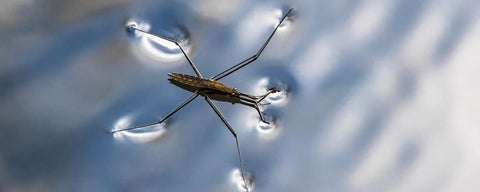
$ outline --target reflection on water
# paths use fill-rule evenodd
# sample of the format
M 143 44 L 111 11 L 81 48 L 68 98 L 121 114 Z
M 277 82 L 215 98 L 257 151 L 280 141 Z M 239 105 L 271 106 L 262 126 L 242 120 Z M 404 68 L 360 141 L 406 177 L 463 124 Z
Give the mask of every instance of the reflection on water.
M 242 175 L 240 169 L 237 168 L 237 169 L 232 170 L 230 174 L 230 182 L 235 185 L 238 191 L 244 192 L 249 191 L 253 191 L 255 185 L 254 180 L 255 179 L 253 175 L 249 172 L 246 172 L 245 175 L 246 183 L 247 181 L 248 185 L 246 185 L 242 177 Z M 248 191 L 247 189 L 248 186 Z
M 164 136 L 167 132 L 165 127 L 165 123 L 161 123 L 163 124 L 153 125 L 137 129 L 121 131 L 113 133 L 114 138 L 119 141 L 122 141 L 138 143 L 144 143 L 151 142 Z M 132 116 L 126 116 L 119 119 L 114 125 L 113 131 L 128 128 L 132 126 L 131 122 Z
M 74 188 L 80 191 L 200 191 L 231 191 L 240 182 L 230 182 L 230 169 L 238 164 L 231 138 L 222 123 L 200 98 L 172 117 L 180 123 L 155 126 L 105 136 L 105 128 L 119 129 L 137 125 L 137 116 L 123 116 L 131 110 L 145 115 L 152 110 L 173 107 L 185 97 L 185 92 L 170 85 L 165 77 L 169 71 L 192 72 L 179 49 L 164 38 L 179 40 L 203 73 L 211 75 L 255 53 L 288 8 L 280 1 L 235 0 L 221 3 L 210 0 L 112 1 L 59 1 L 44 5 L 35 1 L 0 1 L 0 59 L 0 134 L 0 191 L 67 191 Z M 290 2 L 295 9 L 292 17 L 288 17 L 255 63 L 222 80 L 253 95 L 260 95 L 273 86 L 281 91 L 266 98 L 262 109 L 271 125 L 260 122 L 257 111 L 249 107 L 227 104 L 219 106 L 239 135 L 246 169 L 256 176 L 255 191 L 338 191 L 351 192 L 384 191 L 408 192 L 413 191 L 478 191 L 480 186 L 476 179 L 480 171 L 478 104 L 480 22 L 478 1 L 422 1 L 404 0 L 378 1 L 322 1 L 300 0 Z M 138 145 L 128 145 L 130 141 L 143 143 Z M 166 142 L 149 142 L 159 138 Z M 156 114 L 166 114 L 160 109 Z M 137 29 L 158 35 L 150 35 Z

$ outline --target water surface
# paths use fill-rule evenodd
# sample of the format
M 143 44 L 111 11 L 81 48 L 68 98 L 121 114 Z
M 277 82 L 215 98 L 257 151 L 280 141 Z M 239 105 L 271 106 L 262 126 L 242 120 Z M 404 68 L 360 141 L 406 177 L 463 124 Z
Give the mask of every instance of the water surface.
M 480 122 L 477 117 L 480 112 L 478 83 L 480 32 L 479 2 L 471 1 L 374 1 L 282 1 L 268 2 L 246 1 L 154 1 L 44 2 L 7 0 L 0 3 L 0 59 L 0 191 L 234 191 L 238 189 L 238 161 L 233 136 L 202 98 L 198 98 L 162 125 L 111 135 L 108 130 L 158 121 L 191 94 L 167 82 L 167 73 L 172 72 L 194 74 L 177 48 L 164 41 L 139 35 L 127 27 L 133 25 L 163 37 L 179 40 L 205 77 L 210 77 L 251 56 L 258 50 L 288 8 L 294 7 L 294 13 L 278 31 L 259 59 L 254 63 L 220 80 L 245 93 L 259 95 L 272 86 L 283 91 L 267 98 L 264 112 L 271 124 L 260 123 L 255 109 L 237 104 L 216 103 L 238 133 L 246 171 L 254 183 L 254 191 L 474 191 L 480 187 L 477 181 L 480 175 Z

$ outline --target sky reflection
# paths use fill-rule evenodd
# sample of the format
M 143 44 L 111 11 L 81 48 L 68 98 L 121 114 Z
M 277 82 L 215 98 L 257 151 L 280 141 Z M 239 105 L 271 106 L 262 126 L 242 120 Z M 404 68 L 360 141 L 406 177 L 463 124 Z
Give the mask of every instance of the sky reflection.
M 260 95 L 273 86 L 283 91 L 267 97 L 263 111 L 273 123 L 272 129 L 260 123 L 257 112 L 250 107 L 218 102 L 219 108 L 236 131 L 240 140 L 246 171 L 255 177 L 255 191 L 389 191 L 400 192 L 423 191 L 475 191 L 479 190 L 480 160 L 480 115 L 479 62 L 480 28 L 479 3 L 475 1 L 427 1 L 397 0 L 263 2 L 255 1 L 233 1 L 216 3 L 210 0 L 184 1 L 105 1 L 97 2 L 75 1 L 48 3 L 9 0 L 0 2 L 0 56 L 3 60 L 0 74 L 0 191 L 157 191 L 231 191 L 238 188 L 229 180 L 238 164 L 233 136 L 203 100 L 197 99 L 173 116 L 168 124 L 114 134 L 104 134 L 107 129 L 134 126 L 139 122 L 154 122 L 187 97 L 188 93 L 167 82 L 168 72 L 194 74 L 179 50 L 168 41 L 139 33 L 131 34 L 125 27 L 132 24 L 152 33 L 179 40 L 204 76 L 211 76 L 255 54 L 285 11 L 294 6 L 294 15 L 277 33 L 257 61 L 220 80 L 249 94 Z

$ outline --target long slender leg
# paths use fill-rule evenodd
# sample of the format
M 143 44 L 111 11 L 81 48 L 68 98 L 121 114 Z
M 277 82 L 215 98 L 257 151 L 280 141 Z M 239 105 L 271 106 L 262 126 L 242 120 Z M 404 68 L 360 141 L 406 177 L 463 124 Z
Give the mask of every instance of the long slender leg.
M 163 39 L 170 42 L 176 44 L 174 45 L 178 46 L 181 51 L 196 74 L 198 78 L 199 77 L 202 78 L 202 76 L 198 69 L 197 68 L 194 64 L 193 62 L 183 49 L 178 41 L 164 37 L 161 37 L 157 35 L 150 33 L 144 30 L 138 28 L 134 26 L 131 26 L 130 28 L 141 32 L 157 38 Z
M 254 108 L 258 112 L 260 120 L 265 123 L 267 124 L 271 124 L 269 122 L 265 120 L 263 114 L 260 110 L 258 105 L 259 104 L 253 101 L 253 103 L 251 102 L 246 102 L 246 101 L 242 99 L 239 103 L 243 105 L 244 105 Z
M 248 192 L 249 190 L 249 184 L 245 178 L 245 176 L 243 166 L 243 162 L 242 160 L 240 146 L 237 134 L 233 128 L 225 118 L 218 108 L 212 101 L 208 95 L 205 95 L 205 99 L 207 102 L 215 112 L 217 115 L 227 127 L 232 134 L 235 139 L 237 150 L 238 155 L 239 159 L 240 169 L 243 181 L 246 187 L 247 191 Z
M 179 105 L 175 108 L 162 119 L 161 120 L 157 122 L 139 126 L 122 129 L 115 130 L 111 130 L 110 133 L 114 133 L 124 131 L 138 129 L 146 127 L 163 123 L 166 120 L 189 103 L 199 96 L 196 90 L 191 96 L 186 99 Z
M 269 94 L 274 93 L 279 91 L 275 89 L 269 89 L 268 92 L 263 95 L 259 96 L 254 96 L 242 93 L 240 93 L 240 98 L 239 96 L 240 102 L 238 103 L 254 108 L 258 112 L 260 120 L 265 123 L 267 124 L 271 124 L 267 121 L 266 121 L 264 117 L 262 112 L 260 110 L 258 104 L 259 106 L 260 102 L 264 100 Z
M 190 58 L 186 53 L 179 43 L 175 41 L 175 43 L 180 49 L 187 60 L 194 71 L 196 73 L 197 77 L 202 78 L 203 78 L 203 77 L 193 62 Z
M 176 42 L 175 40 L 167 38 L 168 37 L 161 37 L 157 35 L 151 33 L 142 29 L 138 28 L 135 26 L 129 26 L 129 28 L 143 33 L 148 35 L 151 36 L 162 39 L 163 40 L 165 40 L 175 44 Z
M 258 96 L 254 96 L 242 93 L 240 93 L 240 96 L 242 96 L 252 99 L 256 100 L 257 103 L 261 102 L 264 99 L 270 94 L 273 93 L 278 92 L 280 91 L 274 88 L 272 88 L 268 90 L 264 95 Z
M 211 79 L 216 80 L 222 79 L 224 77 L 232 73 L 249 64 L 256 60 L 261 54 L 267 45 L 274 35 L 278 28 L 289 14 L 292 12 L 293 8 L 291 8 L 283 17 L 279 23 L 275 28 L 268 38 L 264 43 L 260 49 L 254 55 L 235 65 L 229 68 L 224 71 L 219 73 L 211 78 Z

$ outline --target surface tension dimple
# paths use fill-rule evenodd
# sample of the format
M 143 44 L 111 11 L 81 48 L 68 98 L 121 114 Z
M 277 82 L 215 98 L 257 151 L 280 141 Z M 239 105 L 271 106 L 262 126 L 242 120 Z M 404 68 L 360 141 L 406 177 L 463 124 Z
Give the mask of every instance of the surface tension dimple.
M 278 92 L 273 93 L 269 95 L 265 98 L 265 102 L 269 104 L 270 105 L 279 106 L 283 106 L 288 103 L 288 94 L 289 96 L 288 87 L 286 84 L 279 81 L 273 82 L 267 77 L 262 77 L 264 78 L 260 78 L 254 86 L 254 92 L 257 93 L 263 92 L 273 87 L 279 90 Z
M 238 191 L 244 192 L 248 191 L 252 191 L 254 187 L 254 177 L 250 172 L 246 172 L 245 175 L 246 184 L 242 177 L 241 170 L 237 168 L 233 170 L 232 170 L 230 174 L 230 182 L 234 185 L 235 185 Z
M 112 134 L 114 138 L 119 141 L 139 143 L 144 143 L 151 142 L 160 138 L 167 133 L 165 128 L 166 124 L 162 122 L 162 124 L 148 126 L 143 129 L 130 130 L 126 131 L 116 132 Z M 123 129 L 131 126 L 132 122 L 132 116 L 127 115 L 117 120 L 114 125 L 112 131 Z
M 125 24 L 127 33 L 134 37 L 137 43 L 134 44 L 133 51 L 138 57 L 144 60 L 148 59 L 155 61 L 153 62 L 145 62 L 145 63 L 157 65 L 155 62 L 172 62 L 177 61 L 183 59 L 183 55 L 181 51 L 178 46 L 171 41 L 177 41 L 188 54 L 192 47 L 190 38 L 186 29 L 180 27 L 176 27 L 170 30 L 170 34 L 167 35 L 172 37 L 172 39 L 168 39 L 167 37 L 161 37 L 150 33 L 151 28 L 148 23 L 131 20 Z

